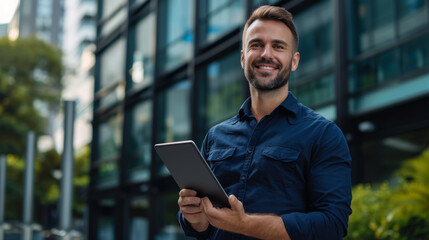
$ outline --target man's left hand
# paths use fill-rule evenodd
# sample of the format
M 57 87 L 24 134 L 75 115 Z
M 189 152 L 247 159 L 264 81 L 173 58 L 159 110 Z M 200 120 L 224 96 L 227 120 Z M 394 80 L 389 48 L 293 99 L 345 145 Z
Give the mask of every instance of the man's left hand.
M 234 195 L 230 195 L 228 199 L 230 204 L 231 208 L 214 208 L 209 198 L 205 197 L 202 199 L 202 203 L 203 207 L 202 208 L 206 215 L 211 225 L 218 228 L 228 231 L 237 233 L 241 233 L 245 232 L 247 216 L 244 210 L 243 205 Z

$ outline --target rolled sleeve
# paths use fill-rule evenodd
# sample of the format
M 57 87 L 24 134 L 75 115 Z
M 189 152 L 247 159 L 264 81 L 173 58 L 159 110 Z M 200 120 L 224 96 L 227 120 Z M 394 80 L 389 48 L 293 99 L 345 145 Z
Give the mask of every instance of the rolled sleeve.
M 314 148 L 308 175 L 308 198 L 309 208 L 307 213 L 301 213 L 297 212 L 283 215 L 281 216 L 291 239 L 342 239 L 347 233 L 348 218 L 351 213 L 351 159 L 347 143 L 342 133 L 335 124 L 330 124 L 321 136 Z
M 203 240 L 210 239 L 210 237 L 209 236 L 212 229 L 212 227 L 210 224 L 209 227 L 206 231 L 202 232 L 198 232 L 194 230 L 190 224 L 184 217 L 180 211 L 178 213 L 178 218 L 180 225 L 186 236 L 194 237 L 195 238 L 199 240 Z

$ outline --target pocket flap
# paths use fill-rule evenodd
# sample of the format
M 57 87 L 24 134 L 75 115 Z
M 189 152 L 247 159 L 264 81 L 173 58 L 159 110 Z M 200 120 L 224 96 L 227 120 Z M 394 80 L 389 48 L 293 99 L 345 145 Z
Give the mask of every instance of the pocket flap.
M 235 150 L 235 148 L 234 147 L 231 147 L 227 148 L 216 148 L 210 151 L 207 161 L 219 161 L 224 160 L 230 157 L 234 154 Z
M 264 152 L 263 150 L 263 155 L 274 160 L 276 160 L 284 162 L 292 162 L 297 160 L 300 152 L 294 149 L 290 148 L 283 147 L 277 146 L 271 146 L 269 147 L 265 147 Z

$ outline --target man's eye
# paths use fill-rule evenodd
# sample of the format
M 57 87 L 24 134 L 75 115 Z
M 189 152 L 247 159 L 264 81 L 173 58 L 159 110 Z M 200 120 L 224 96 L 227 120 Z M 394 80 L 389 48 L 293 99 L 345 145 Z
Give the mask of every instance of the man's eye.
M 274 48 L 279 49 L 283 49 L 285 48 L 281 45 L 275 45 Z
M 251 48 L 255 48 L 262 47 L 262 44 L 258 43 L 255 43 L 250 45 Z

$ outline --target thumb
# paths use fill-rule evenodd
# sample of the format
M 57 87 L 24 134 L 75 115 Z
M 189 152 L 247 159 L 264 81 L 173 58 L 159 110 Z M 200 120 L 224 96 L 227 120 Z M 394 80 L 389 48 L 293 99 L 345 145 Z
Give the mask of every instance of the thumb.
M 228 198 L 229 203 L 230 203 L 232 211 L 233 210 L 241 210 L 243 207 L 241 202 L 237 199 L 235 195 L 231 194 Z

